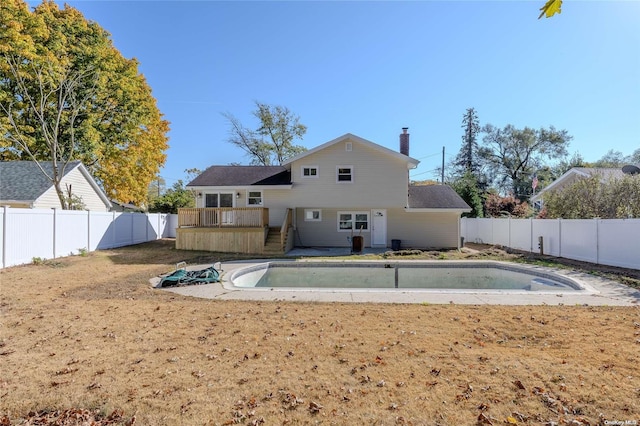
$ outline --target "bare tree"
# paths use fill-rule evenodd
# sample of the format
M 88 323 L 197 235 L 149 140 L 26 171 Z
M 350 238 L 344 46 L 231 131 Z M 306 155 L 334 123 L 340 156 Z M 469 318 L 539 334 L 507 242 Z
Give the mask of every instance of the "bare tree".
M 251 163 L 263 165 L 281 164 L 287 159 L 305 150 L 302 146 L 293 145 L 293 140 L 302 138 L 306 132 L 307 127 L 299 122 L 299 117 L 294 115 L 288 108 L 280 106 L 274 106 L 255 101 L 256 109 L 252 114 L 260 121 L 257 130 L 246 129 L 236 117 L 229 113 L 222 113 L 229 123 L 229 136 L 228 141 L 245 151 L 251 158 Z
M 13 96 L 5 98 L 0 103 L 0 108 L 7 119 L 0 121 L 0 132 L 12 145 L 10 149 L 20 151 L 37 164 L 40 170 L 54 186 L 62 209 L 69 209 L 72 197 L 65 194 L 61 181 L 70 162 L 76 159 L 76 152 L 79 142 L 76 138 L 75 130 L 88 105 L 88 101 L 96 95 L 97 75 L 92 68 L 77 71 L 69 69 L 54 69 L 50 66 L 37 64 L 33 62 L 25 65 L 11 55 L 2 55 L 7 62 L 9 72 L 15 84 Z M 51 170 L 42 166 L 42 150 L 40 144 L 44 144 L 47 160 L 52 162 Z M 21 115 L 25 114 L 25 110 L 29 111 L 33 127 L 21 124 Z

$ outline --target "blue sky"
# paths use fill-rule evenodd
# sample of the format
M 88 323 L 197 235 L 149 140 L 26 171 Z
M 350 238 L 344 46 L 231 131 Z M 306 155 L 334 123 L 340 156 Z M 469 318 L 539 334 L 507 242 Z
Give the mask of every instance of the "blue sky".
M 137 58 L 162 112 L 171 125 L 168 159 L 161 173 L 169 186 L 185 176 L 184 169 L 236 162 L 248 165 L 249 157 L 227 142 L 228 124 L 221 113 L 229 112 L 252 128 L 254 101 L 287 106 L 309 128 L 301 144 L 309 149 L 349 132 L 396 150 L 401 128 L 407 126 L 411 135 L 411 156 L 422 161 L 411 177 L 418 180 L 435 178 L 433 170 L 441 165 L 443 145 L 447 162 L 461 149 L 461 118 L 468 107 L 476 108 L 481 124 L 538 128 L 552 125 L 574 136 L 568 152 L 581 154 L 587 162 L 597 160 L 612 149 L 629 156 L 640 144 L 640 1 L 565 1 L 562 14 L 549 19 L 537 19 L 544 0 L 367 2 L 327 2 L 107 1 L 67 1 L 111 33 L 114 44 L 126 58 Z

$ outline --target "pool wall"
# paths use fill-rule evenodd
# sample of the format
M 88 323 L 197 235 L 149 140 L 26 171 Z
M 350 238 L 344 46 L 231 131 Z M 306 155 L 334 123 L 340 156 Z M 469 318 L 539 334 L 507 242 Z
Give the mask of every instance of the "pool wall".
M 597 293 L 594 289 L 573 279 L 540 267 L 495 261 L 418 261 L 406 260 L 393 262 L 385 261 L 280 261 L 267 262 L 235 270 L 224 284 L 225 288 L 247 290 L 259 290 L 270 289 L 274 291 L 282 290 L 293 291 L 299 290 L 334 291 L 412 291 L 435 292 L 466 292 L 471 293 L 484 292 L 499 292 L 532 293 L 531 289 L 538 293 L 545 292 L 544 280 L 550 280 L 568 287 L 564 289 L 550 288 L 546 292 L 557 294 L 582 292 Z M 385 273 L 395 273 L 397 287 L 398 270 L 408 268 L 469 269 L 486 268 L 513 272 L 530 275 L 532 280 L 542 284 L 534 284 L 529 290 L 519 289 L 492 289 L 450 288 L 445 287 L 431 288 L 422 288 L 410 287 L 394 288 L 318 287 L 255 287 L 255 283 L 259 281 L 269 268 L 306 268 L 304 267 L 325 268 L 369 268 L 386 269 Z

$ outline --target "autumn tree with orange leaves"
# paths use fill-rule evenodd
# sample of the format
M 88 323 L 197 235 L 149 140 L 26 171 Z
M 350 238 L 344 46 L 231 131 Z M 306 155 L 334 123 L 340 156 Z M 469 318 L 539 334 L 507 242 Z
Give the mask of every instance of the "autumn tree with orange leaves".
M 4 0 L 0 7 L 0 160 L 53 161 L 53 173 L 49 174 L 41 167 L 56 189 L 62 208 L 69 208 L 65 191 L 59 184 L 67 164 L 80 159 L 100 183 L 108 196 L 117 201 L 144 204 L 148 186 L 166 160 L 168 122 L 164 120 L 144 76 L 139 72 L 137 60 L 124 58 L 113 45 L 109 34 L 96 23 L 89 21 L 77 10 L 67 5 L 61 10 L 54 2 L 45 1 L 31 10 L 23 0 Z

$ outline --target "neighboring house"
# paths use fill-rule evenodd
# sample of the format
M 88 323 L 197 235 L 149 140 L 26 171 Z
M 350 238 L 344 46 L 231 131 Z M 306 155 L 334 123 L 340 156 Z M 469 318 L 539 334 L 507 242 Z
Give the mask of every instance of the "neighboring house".
M 42 172 L 35 161 L 9 161 L 0 163 L 0 206 L 8 206 L 16 208 L 61 208 L 59 198 L 51 181 Z M 112 208 L 110 201 L 81 162 L 73 161 L 68 164 L 61 180 L 61 185 L 65 195 L 69 191 L 83 203 L 84 209 L 94 211 L 108 211 Z M 53 170 L 52 162 L 43 161 L 39 163 L 47 173 L 51 174 Z
M 460 214 L 471 210 L 449 185 L 409 186 L 409 171 L 417 166 L 419 161 L 409 156 L 409 135 L 404 128 L 400 138 L 400 153 L 351 134 L 347 134 L 293 157 L 280 166 L 211 166 L 186 186 L 196 193 L 197 208 L 221 208 L 215 227 L 233 226 L 247 208 L 264 208 L 266 217 L 261 223 L 282 232 L 281 239 L 285 251 L 292 246 L 304 246 L 349 247 L 352 236 L 363 236 L 364 247 L 391 247 L 399 242 L 403 248 L 457 248 L 460 242 Z M 182 209 L 183 215 L 192 214 L 195 221 L 181 220 L 179 212 L 179 223 L 192 227 L 184 232 L 198 232 L 198 227 L 205 227 L 192 209 Z M 207 249 L 201 245 L 189 247 L 181 244 L 179 228 L 177 246 L 181 248 Z M 287 229 L 293 230 L 293 237 L 289 236 Z
M 573 184 L 579 179 L 588 178 L 597 175 L 601 176 L 601 179 L 604 183 L 613 179 L 618 179 L 623 177 L 625 173 L 622 168 L 595 168 L 576 167 L 572 168 L 550 184 L 544 188 L 538 193 L 531 197 L 530 202 L 531 205 L 538 210 L 542 209 L 544 205 L 544 194 L 553 190 L 559 190 Z

